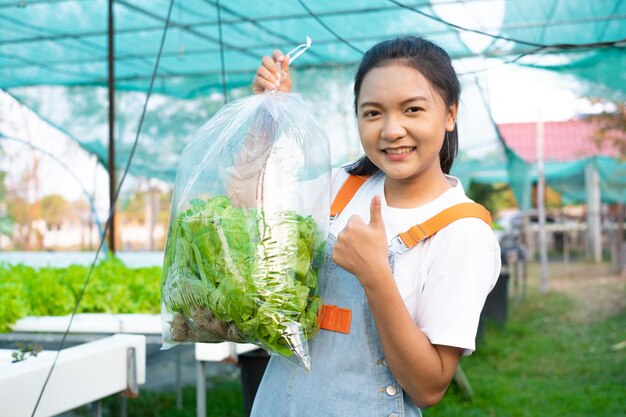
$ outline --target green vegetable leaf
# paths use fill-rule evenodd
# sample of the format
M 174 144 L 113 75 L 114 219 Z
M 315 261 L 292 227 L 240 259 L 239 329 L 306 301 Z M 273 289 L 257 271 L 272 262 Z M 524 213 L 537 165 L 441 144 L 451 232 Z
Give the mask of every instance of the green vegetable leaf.
M 195 199 L 189 202 L 190 208 L 176 214 L 169 231 L 165 257 L 162 284 L 162 298 L 165 309 L 171 315 L 184 314 L 171 322 L 177 334 L 187 337 L 189 341 L 222 340 L 239 340 L 242 336 L 247 340 L 286 356 L 291 355 L 292 338 L 287 323 L 297 323 L 296 328 L 301 328 L 303 339 L 311 338 L 319 330 L 317 316 L 321 305 L 317 296 L 318 274 L 323 261 L 325 243 L 323 234 L 311 216 L 303 217 L 293 211 L 286 211 L 266 217 L 264 212 L 233 207 L 226 196 L 216 196 L 208 199 Z

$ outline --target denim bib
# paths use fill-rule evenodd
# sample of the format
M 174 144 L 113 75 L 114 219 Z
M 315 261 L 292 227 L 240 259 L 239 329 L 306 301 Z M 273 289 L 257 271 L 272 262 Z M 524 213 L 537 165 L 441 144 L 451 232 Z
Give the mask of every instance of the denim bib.
M 319 289 L 324 303 L 352 310 L 351 334 L 322 330 L 309 342 L 312 372 L 308 373 L 279 356 L 272 355 L 256 395 L 251 417 L 323 417 L 346 416 L 371 417 L 421 417 L 421 411 L 404 392 L 387 367 L 380 340 L 365 293 L 357 277 L 332 262 L 332 253 L 335 241 L 332 236 L 328 239 L 324 271 L 320 275 Z M 390 252 L 389 257 L 392 270 L 394 266 L 394 255 Z

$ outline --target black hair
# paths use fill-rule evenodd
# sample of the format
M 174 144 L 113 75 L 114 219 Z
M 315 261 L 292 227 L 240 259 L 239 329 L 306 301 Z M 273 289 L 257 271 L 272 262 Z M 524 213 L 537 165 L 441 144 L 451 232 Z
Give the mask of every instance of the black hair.
M 355 75 L 354 84 L 354 101 L 355 113 L 357 109 L 357 103 L 363 80 L 368 72 L 375 68 L 382 67 L 394 61 L 399 61 L 419 71 L 433 86 L 442 97 L 447 107 L 458 104 L 461 90 L 461 86 L 448 54 L 445 50 L 424 38 L 413 36 L 403 36 L 397 38 L 381 42 L 375 45 L 365 53 Z M 444 173 L 449 173 L 458 151 L 458 133 L 456 124 L 452 132 L 446 132 L 445 140 L 439 154 L 441 168 Z M 364 155 L 354 163 L 346 167 L 347 172 L 354 175 L 371 175 L 381 170 Z

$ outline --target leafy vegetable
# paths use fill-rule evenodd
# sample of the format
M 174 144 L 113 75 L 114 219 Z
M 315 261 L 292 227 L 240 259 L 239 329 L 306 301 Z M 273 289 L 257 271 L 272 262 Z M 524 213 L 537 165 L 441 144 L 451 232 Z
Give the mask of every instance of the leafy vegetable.
M 10 331 L 13 323 L 21 317 L 43 315 L 64 315 L 71 314 L 89 270 L 87 266 L 73 265 L 66 268 L 47 267 L 33 268 L 22 264 L 16 265 L 0 264 L 0 333 Z M 158 313 L 159 279 L 161 271 L 160 267 L 138 268 L 128 268 L 119 259 L 109 255 L 106 259 L 97 264 L 79 308 L 78 313 Z
M 319 330 L 317 318 L 320 302 L 317 293 L 318 273 L 323 259 L 325 242 L 312 216 L 304 217 L 293 211 L 286 211 L 270 216 L 259 210 L 234 208 L 226 196 L 216 196 L 205 200 L 195 199 L 188 210 L 179 213 L 171 224 L 167 243 L 162 280 L 162 303 L 171 317 L 169 338 L 174 341 L 216 342 L 226 340 L 238 342 L 249 341 L 288 357 L 298 348 L 296 338 L 309 339 Z

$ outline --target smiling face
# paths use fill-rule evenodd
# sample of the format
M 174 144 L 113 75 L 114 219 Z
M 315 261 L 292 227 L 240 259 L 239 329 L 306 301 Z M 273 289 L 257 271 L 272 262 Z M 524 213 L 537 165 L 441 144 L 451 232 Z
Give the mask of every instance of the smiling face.
M 426 78 L 418 70 L 397 61 L 384 66 L 371 69 L 364 77 L 357 102 L 357 114 L 360 137 L 365 153 L 372 163 L 384 172 L 388 182 L 429 184 L 433 181 L 440 183 L 444 178 L 439 159 L 439 153 L 443 143 L 446 131 L 450 132 L 454 129 L 457 105 L 447 106 L 441 96 Z

